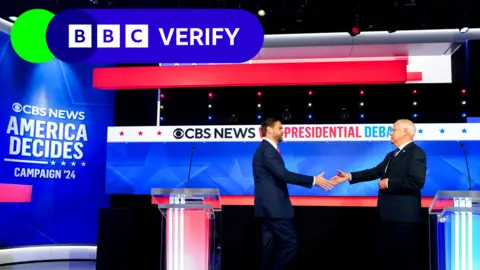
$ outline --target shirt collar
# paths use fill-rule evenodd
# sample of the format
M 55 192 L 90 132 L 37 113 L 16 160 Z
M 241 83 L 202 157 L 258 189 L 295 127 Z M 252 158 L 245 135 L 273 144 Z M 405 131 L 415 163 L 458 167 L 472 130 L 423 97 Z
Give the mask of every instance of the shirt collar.
M 277 149 L 277 144 L 273 141 L 267 138 L 263 138 L 264 140 L 268 142 L 276 149 Z
M 411 141 L 409 141 L 405 143 L 398 147 L 399 150 L 401 150 L 407 146 L 409 144 L 413 142 Z

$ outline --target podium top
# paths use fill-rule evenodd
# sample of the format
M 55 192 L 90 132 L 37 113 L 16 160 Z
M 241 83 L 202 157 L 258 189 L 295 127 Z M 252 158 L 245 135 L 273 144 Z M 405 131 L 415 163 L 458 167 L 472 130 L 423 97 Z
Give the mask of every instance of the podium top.
M 447 212 L 469 212 L 480 213 L 480 191 L 460 191 L 438 191 L 431 204 L 429 208 L 429 213 L 432 214 L 436 213 L 443 215 Z
M 157 205 L 160 209 L 170 209 L 174 208 L 179 209 L 212 209 L 216 210 L 221 209 L 220 194 L 218 189 L 185 188 L 153 188 L 151 191 L 152 203 Z
M 183 195 L 187 197 L 206 197 L 211 198 L 220 197 L 220 194 L 218 189 L 213 189 L 191 188 L 152 188 L 151 191 L 151 195 L 156 196 L 168 196 Z

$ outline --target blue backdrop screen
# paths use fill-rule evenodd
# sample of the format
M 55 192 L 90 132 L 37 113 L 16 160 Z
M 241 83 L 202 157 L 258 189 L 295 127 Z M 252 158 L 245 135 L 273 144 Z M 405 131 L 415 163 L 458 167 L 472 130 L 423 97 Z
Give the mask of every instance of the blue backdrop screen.
M 195 146 L 190 185 L 193 188 L 219 188 L 222 195 L 253 195 L 254 183 L 252 171 L 252 157 L 259 142 L 224 142 L 188 143 L 180 142 L 154 143 L 142 142 L 140 143 L 107 143 L 107 164 L 106 189 L 108 194 L 150 194 L 151 188 L 164 188 L 185 187 L 188 173 L 191 147 Z M 388 142 L 289 142 L 280 144 L 283 158 L 289 170 L 315 176 L 323 171 L 328 178 L 336 174 L 336 170 L 353 171 L 374 167 L 383 160 L 386 154 L 395 148 Z M 427 179 L 422 194 L 426 196 L 434 196 L 437 190 L 468 190 L 468 178 L 464 153 L 458 142 L 447 141 L 416 142 L 427 154 Z M 330 191 L 325 191 L 319 188 L 308 189 L 289 185 L 290 195 L 307 196 L 376 196 L 378 191 L 377 180 L 353 185 L 343 184 Z M 480 141 L 465 142 L 467 150 L 472 184 L 475 189 L 480 188 Z
M 98 208 L 108 205 L 108 198 L 105 194 L 106 139 L 107 127 L 113 124 L 114 94 L 109 91 L 98 91 L 92 88 L 92 65 L 72 65 L 56 60 L 43 64 L 32 64 L 21 60 L 11 48 L 9 36 L 0 32 L 0 126 L 3 131 L 0 136 L 0 183 L 28 185 L 32 187 L 32 198 L 30 203 L 0 203 L 0 247 L 5 246 L 37 245 L 41 244 L 96 243 Z

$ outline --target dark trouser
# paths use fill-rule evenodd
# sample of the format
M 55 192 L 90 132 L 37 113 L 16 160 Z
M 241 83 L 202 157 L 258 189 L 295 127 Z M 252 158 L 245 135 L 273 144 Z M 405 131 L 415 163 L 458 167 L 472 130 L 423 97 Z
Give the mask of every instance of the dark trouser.
M 297 244 L 297 240 L 291 219 L 276 219 L 264 218 L 262 221 L 262 239 L 263 243 L 262 266 L 262 270 L 281 270 L 285 269 L 295 256 Z
M 380 264 L 379 270 L 415 270 L 420 269 L 419 250 L 419 245 L 422 241 L 419 241 L 419 223 L 410 223 L 390 222 L 380 221 L 380 238 L 378 260 Z

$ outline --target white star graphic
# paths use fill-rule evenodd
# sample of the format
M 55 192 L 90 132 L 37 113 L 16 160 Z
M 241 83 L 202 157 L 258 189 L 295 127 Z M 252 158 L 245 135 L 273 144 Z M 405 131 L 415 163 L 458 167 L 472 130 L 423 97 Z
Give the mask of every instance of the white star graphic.
M 75 166 L 76 165 L 75 161 L 72 161 L 71 164 L 71 166 Z
M 86 162 L 82 162 L 81 164 L 82 166 L 86 166 Z
M 56 162 L 52 160 L 50 163 L 50 164 L 54 166 L 56 163 Z
M 63 160 L 61 163 L 62 166 L 65 166 L 66 164 L 65 160 L 64 162 Z

